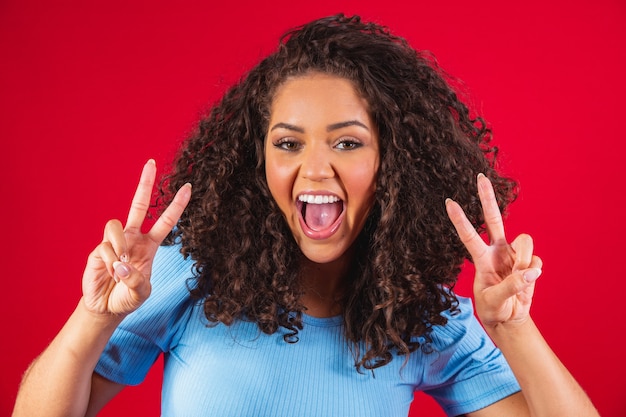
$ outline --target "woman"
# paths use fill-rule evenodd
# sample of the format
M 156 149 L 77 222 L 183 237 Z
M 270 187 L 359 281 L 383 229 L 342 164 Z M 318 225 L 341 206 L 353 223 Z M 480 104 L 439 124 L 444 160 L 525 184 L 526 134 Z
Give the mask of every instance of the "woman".
M 147 234 L 141 232 L 157 171 L 152 160 L 145 165 L 125 226 L 115 219 L 106 224 L 103 242 L 90 255 L 83 278 L 83 298 L 61 332 L 25 374 L 14 415 L 93 415 L 126 385 L 140 382 L 160 352 L 165 352 L 162 415 L 406 415 L 415 389 L 431 394 L 449 415 L 493 416 L 510 415 L 597 415 L 588 398 L 548 347 L 528 315 L 534 288 L 542 266 L 529 236 L 522 235 L 507 243 L 500 213 L 514 198 L 515 182 L 498 175 L 488 129 L 481 119 L 472 119 L 433 61 L 381 27 L 341 15 L 312 22 L 285 35 L 277 51 L 258 64 L 241 82 L 231 88 L 185 144 L 161 191 L 165 210 Z M 478 324 L 469 301 L 456 296 L 452 290 L 464 258 L 471 257 L 476 267 L 475 294 Z M 489 245 L 477 234 L 484 229 L 489 234 Z

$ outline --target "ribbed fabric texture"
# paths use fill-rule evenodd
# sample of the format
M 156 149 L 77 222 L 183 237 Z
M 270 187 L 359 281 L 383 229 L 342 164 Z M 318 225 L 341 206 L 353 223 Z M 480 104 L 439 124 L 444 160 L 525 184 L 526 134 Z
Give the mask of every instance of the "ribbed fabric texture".
M 433 336 L 433 353 L 414 352 L 404 367 L 404 357 L 397 357 L 389 364 L 372 372 L 358 373 L 344 337 L 341 317 L 321 319 L 304 315 L 304 328 L 299 334 L 299 342 L 292 344 L 284 342 L 281 332 L 271 335 L 261 333 L 255 323 L 239 322 L 229 327 L 222 325 L 208 327 L 200 306 L 194 305 L 188 296 L 187 279 L 192 277 L 192 262 L 183 260 L 178 246 L 160 248 L 154 266 L 152 295 L 142 307 L 124 320 L 113 336 L 96 369 L 103 376 L 119 383 L 138 384 L 161 352 L 165 352 L 164 382 L 162 396 L 162 416 L 255 416 L 342 416 L 407 416 L 414 390 L 423 390 L 434 397 L 449 415 L 458 415 L 482 408 L 519 390 L 519 386 L 500 352 L 495 348 L 473 316 L 470 300 L 461 299 L 461 314 L 451 318 L 446 327 L 436 327 Z

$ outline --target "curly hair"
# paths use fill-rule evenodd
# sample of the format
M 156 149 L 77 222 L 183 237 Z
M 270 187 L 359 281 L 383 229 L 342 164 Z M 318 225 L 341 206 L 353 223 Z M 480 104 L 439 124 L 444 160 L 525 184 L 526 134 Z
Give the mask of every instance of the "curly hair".
M 493 181 L 501 211 L 516 197 L 516 183 L 495 171 L 497 149 L 490 144 L 491 131 L 480 117 L 474 118 L 450 84 L 451 79 L 428 53 L 414 50 L 405 39 L 391 34 L 387 27 L 342 14 L 317 20 L 285 33 L 276 51 L 264 59 L 225 94 L 202 119 L 196 132 L 186 141 L 161 187 L 160 202 L 169 202 L 177 189 L 189 181 L 194 187 L 191 201 L 168 241 L 181 240 L 183 256 L 195 259 L 196 281 L 192 293 L 201 298 L 208 322 L 230 324 L 237 320 L 253 320 L 267 335 L 281 331 L 286 342 L 297 343 L 299 330 L 303 329 L 299 266 L 302 255 L 279 208 L 269 192 L 264 169 L 264 143 L 268 126 L 270 105 L 277 88 L 288 79 L 316 71 L 349 79 L 366 100 L 379 131 L 381 165 L 377 177 L 374 206 L 356 242 L 349 280 L 350 290 L 342 303 L 345 336 L 353 352 L 357 369 L 373 369 L 389 363 L 395 355 L 407 355 L 420 347 L 427 351 L 433 326 L 447 324 L 442 311 L 456 311 L 458 301 L 452 290 L 464 260 L 470 258 L 447 216 L 443 203 L 448 196 L 460 203 L 479 233 L 484 230 L 481 206 L 476 191 L 476 175 L 482 172 Z

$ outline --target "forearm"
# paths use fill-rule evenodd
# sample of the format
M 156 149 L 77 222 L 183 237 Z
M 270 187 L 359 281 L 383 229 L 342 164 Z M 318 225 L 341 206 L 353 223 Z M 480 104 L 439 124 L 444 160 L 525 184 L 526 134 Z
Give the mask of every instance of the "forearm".
M 487 330 L 489 334 L 502 351 L 520 384 L 532 416 L 538 417 L 547 416 L 585 416 L 598 416 L 597 412 L 586 394 L 554 353 L 540 333 L 533 321 L 529 318 L 524 324 L 513 326 L 501 325 Z
M 62 329 L 45 351 L 35 360 L 26 373 L 19 390 L 13 415 L 14 417 L 39 415 L 54 416 L 83 416 L 89 402 L 93 370 L 106 344 L 114 330 L 121 321 L 121 317 L 113 316 L 99 316 L 91 314 L 85 307 L 82 298 L 77 307 Z

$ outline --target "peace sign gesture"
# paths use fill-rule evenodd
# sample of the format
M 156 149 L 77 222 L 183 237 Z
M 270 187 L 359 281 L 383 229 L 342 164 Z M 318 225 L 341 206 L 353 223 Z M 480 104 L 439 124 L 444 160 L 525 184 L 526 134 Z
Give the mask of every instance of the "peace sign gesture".
M 191 186 L 187 184 L 180 188 L 171 203 L 147 233 L 143 234 L 141 228 L 149 208 L 153 188 L 156 176 L 156 166 L 154 160 L 150 160 L 144 166 L 138 186 L 134 195 L 125 227 L 119 220 L 111 220 L 106 224 L 103 240 L 90 255 L 84 272 L 82 284 L 84 305 L 94 314 L 105 314 L 125 315 L 135 310 L 148 298 L 151 289 L 150 278 L 153 259 L 158 247 L 178 221 L 190 199 L 191 193 Z
M 485 243 L 468 219 L 459 204 L 451 200 L 446 200 L 446 210 L 458 234 L 471 256 L 475 266 L 474 294 L 477 314 L 484 326 L 494 328 L 500 324 L 518 324 L 527 321 L 534 291 L 534 283 L 541 273 L 542 262 L 540 258 L 534 255 L 532 237 L 522 233 L 509 244 L 506 240 L 502 218 L 491 182 L 483 174 L 479 174 L 477 180 L 478 191 L 483 211 L 489 243 Z

